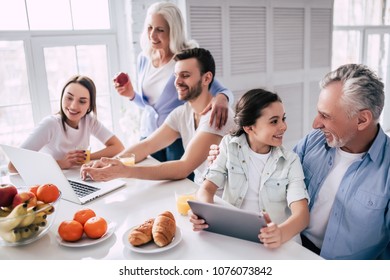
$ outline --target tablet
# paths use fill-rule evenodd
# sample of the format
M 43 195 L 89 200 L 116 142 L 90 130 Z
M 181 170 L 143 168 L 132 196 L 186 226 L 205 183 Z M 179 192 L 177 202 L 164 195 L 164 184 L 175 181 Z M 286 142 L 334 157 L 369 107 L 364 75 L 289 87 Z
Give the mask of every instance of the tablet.
M 189 200 L 188 203 L 190 206 L 193 213 L 199 217 L 205 220 L 209 227 L 204 230 L 208 231 L 233 237 L 242 239 L 254 242 L 261 243 L 258 237 L 261 228 L 267 225 L 266 221 L 261 213 L 248 212 L 237 208 L 221 206 L 221 205 L 206 203 L 197 201 Z

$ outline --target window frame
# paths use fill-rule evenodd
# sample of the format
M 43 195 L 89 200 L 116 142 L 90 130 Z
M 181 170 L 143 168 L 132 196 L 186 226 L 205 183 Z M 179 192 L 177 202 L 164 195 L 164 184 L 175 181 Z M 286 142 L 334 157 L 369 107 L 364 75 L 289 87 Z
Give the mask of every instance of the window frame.
M 110 29 L 94 30 L 47 30 L 49 31 L 35 30 L 30 31 L 24 30 L 0 31 L 0 41 L 22 41 L 24 45 L 29 90 L 34 124 L 37 125 L 42 118 L 51 114 L 49 94 L 44 59 L 44 47 L 59 47 L 73 45 L 106 45 L 107 50 L 108 74 L 107 78 L 110 82 L 115 73 L 122 71 L 130 72 L 130 48 L 126 47 L 128 44 L 128 31 L 126 27 L 126 18 L 127 6 L 124 0 L 116 1 L 108 0 L 110 21 Z M 114 133 L 122 140 L 124 135 L 119 126 L 121 115 L 120 117 L 121 110 L 119 108 L 126 106 L 123 101 L 123 97 L 116 93 L 115 89 L 112 86 L 108 88 L 111 101 L 111 107 L 112 125 Z

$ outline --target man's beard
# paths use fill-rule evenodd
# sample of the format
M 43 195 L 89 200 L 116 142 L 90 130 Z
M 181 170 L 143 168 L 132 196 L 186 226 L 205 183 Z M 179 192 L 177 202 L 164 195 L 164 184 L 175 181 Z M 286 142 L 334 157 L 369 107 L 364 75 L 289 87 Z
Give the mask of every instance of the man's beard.
M 196 86 L 192 88 L 188 88 L 188 93 L 184 96 L 183 96 L 182 100 L 185 101 L 190 101 L 195 99 L 201 94 L 202 90 L 202 81 L 199 81 L 197 85 Z
M 328 132 L 332 137 L 332 139 L 330 142 L 327 137 L 326 140 L 329 147 L 336 148 L 340 148 L 346 145 L 347 143 L 352 137 L 350 136 L 348 136 L 347 140 L 344 136 L 344 138 L 337 137 L 333 134 Z

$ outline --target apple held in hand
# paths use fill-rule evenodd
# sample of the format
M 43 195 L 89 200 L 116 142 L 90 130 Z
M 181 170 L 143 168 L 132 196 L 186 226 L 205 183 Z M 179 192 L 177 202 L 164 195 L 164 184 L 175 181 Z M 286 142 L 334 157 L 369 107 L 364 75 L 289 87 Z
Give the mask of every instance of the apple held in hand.
M 11 185 L 7 184 L 9 185 L 0 185 L 0 207 L 7 207 L 11 205 L 15 196 L 17 193 L 17 189 L 15 186 Z
M 28 204 L 27 206 L 28 208 L 33 207 L 37 205 L 37 199 L 34 193 L 33 193 L 29 191 L 24 191 L 26 192 L 21 192 L 16 194 L 14 197 L 12 204 L 12 206 L 13 208 L 22 203 L 26 203 Z
M 129 78 L 128 74 L 124 73 L 125 72 L 121 72 L 117 74 L 114 78 L 114 82 L 119 84 L 120 86 L 124 86 L 129 80 Z

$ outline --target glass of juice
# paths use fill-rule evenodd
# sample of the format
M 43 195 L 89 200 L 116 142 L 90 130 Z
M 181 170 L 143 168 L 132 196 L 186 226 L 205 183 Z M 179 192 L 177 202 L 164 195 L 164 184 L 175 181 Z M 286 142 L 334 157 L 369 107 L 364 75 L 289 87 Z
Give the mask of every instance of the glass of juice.
M 128 154 L 121 156 L 118 157 L 118 158 L 123 164 L 127 166 L 131 166 L 135 165 L 135 154 L 130 153 L 132 154 Z
M 90 146 L 78 146 L 77 145 L 76 150 L 84 151 L 85 153 L 86 158 L 85 159 L 83 163 L 86 164 L 90 162 L 91 148 Z
M 183 186 L 181 187 L 175 191 L 175 195 L 177 210 L 181 215 L 187 215 L 189 210 L 190 210 L 190 207 L 187 201 L 190 200 L 196 200 L 196 194 L 197 188 L 194 186 Z

